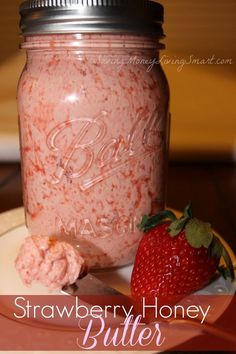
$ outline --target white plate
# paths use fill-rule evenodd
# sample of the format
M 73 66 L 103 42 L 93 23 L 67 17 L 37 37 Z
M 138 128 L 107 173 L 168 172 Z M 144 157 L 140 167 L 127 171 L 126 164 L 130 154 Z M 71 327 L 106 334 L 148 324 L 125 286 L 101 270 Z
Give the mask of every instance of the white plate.
M 23 285 L 14 267 L 14 261 L 20 246 L 28 233 L 24 223 L 24 212 L 22 207 L 2 214 L 0 214 L 0 288 L 0 295 L 48 295 L 49 293 L 43 286 L 36 284 L 29 288 Z M 111 271 L 107 271 L 96 273 L 96 276 L 107 284 L 123 293 L 128 294 L 131 274 L 132 270 L 132 265 Z M 197 293 L 198 294 L 207 294 L 211 295 L 220 294 L 234 294 L 235 290 L 235 285 L 221 277 Z M 184 332 L 182 329 L 181 336 L 177 334 L 181 329 L 173 327 L 171 332 L 176 331 L 176 346 L 202 333 L 197 329 L 185 327 Z M 219 310 L 219 311 L 212 321 L 214 321 L 223 314 L 229 303 L 225 303 Z M 234 258 L 233 253 L 227 245 L 232 258 Z M 68 352 L 60 352 L 60 354 L 65 354 Z M 27 352 L 30 354 L 37 353 L 35 352 Z

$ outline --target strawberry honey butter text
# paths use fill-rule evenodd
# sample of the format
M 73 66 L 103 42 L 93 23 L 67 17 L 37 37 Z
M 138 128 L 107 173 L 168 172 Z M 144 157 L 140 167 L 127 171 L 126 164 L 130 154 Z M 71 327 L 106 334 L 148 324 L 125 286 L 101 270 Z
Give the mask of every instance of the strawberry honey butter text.
M 133 54 L 141 58 L 153 58 L 160 45 L 156 39 L 148 36 L 99 34 L 53 34 L 55 35 L 32 36 L 26 37 L 23 47 L 27 49 L 27 63 L 20 80 L 18 90 L 18 104 L 21 135 L 21 144 L 24 197 L 27 224 L 30 234 L 60 237 L 76 246 L 89 267 L 110 267 L 124 265 L 133 261 L 142 234 L 136 227 L 144 214 L 152 214 L 164 208 L 166 166 L 168 147 L 168 112 L 169 90 L 165 76 L 160 66 L 156 65 L 150 73 L 145 64 L 135 65 L 124 59 Z M 117 71 L 112 63 L 100 62 L 100 55 L 118 56 L 127 63 Z
M 48 325 L 53 324 L 56 319 L 60 319 L 61 323 L 66 323 L 65 321 L 69 319 L 71 325 L 83 336 L 76 337 L 76 346 L 80 349 L 88 350 L 97 349 L 98 343 L 102 344 L 104 350 L 110 346 L 122 348 L 150 348 L 154 349 L 163 346 L 168 339 L 167 333 L 165 327 L 167 320 L 181 317 L 183 319 L 193 319 L 198 320 L 202 325 L 206 321 L 211 309 L 211 305 L 190 305 L 184 306 L 178 305 L 171 307 L 167 305 L 158 306 L 158 298 L 153 307 L 147 304 L 145 298 L 143 298 L 142 309 L 142 314 L 138 315 L 134 315 L 134 306 L 116 305 L 107 305 L 103 306 L 95 305 L 86 305 L 84 301 L 76 297 L 68 305 L 68 302 L 61 303 L 54 299 L 52 304 L 48 299 L 48 304 L 36 304 L 34 300 L 31 302 L 30 298 L 20 296 L 15 298 L 14 303 L 14 316 L 17 320 L 28 319 L 46 320 Z M 146 316 L 146 311 L 153 311 L 153 316 L 156 320 L 155 323 L 146 324 L 141 319 Z
M 53 319 L 58 316 L 60 319 L 67 318 L 81 319 L 90 318 L 96 319 L 101 318 L 108 319 L 111 315 L 114 319 L 122 317 L 124 320 L 130 318 L 133 314 L 135 310 L 135 306 L 131 304 L 128 308 L 127 305 L 107 305 L 103 306 L 97 305 L 85 305 L 84 302 L 77 297 L 74 298 L 74 303 L 69 305 L 65 304 L 62 306 L 54 304 L 40 305 L 35 304 L 25 297 L 15 297 L 15 308 L 14 317 L 18 319 L 29 318 L 38 319 L 36 318 Z M 193 305 L 179 304 L 174 306 L 164 305 L 158 305 L 158 298 L 155 298 L 154 304 L 150 305 L 145 298 L 142 298 L 142 310 L 140 314 L 141 318 L 145 318 L 147 313 L 151 311 L 155 320 L 162 320 L 178 318 L 187 319 L 197 319 L 202 324 L 205 322 L 210 312 L 211 305 L 204 304 Z

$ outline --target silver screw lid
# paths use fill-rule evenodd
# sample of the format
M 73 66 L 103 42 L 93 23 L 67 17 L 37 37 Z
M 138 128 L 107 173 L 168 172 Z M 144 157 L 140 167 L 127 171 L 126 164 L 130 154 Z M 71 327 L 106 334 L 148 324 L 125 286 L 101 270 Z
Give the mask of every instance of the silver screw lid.
M 21 31 L 23 35 L 63 33 L 134 33 L 138 34 L 151 33 L 155 34 L 162 38 L 163 32 L 162 26 L 164 15 L 164 10 L 162 5 L 153 1 L 145 0 L 28 0 L 21 3 L 20 10 L 21 20 L 20 25 Z

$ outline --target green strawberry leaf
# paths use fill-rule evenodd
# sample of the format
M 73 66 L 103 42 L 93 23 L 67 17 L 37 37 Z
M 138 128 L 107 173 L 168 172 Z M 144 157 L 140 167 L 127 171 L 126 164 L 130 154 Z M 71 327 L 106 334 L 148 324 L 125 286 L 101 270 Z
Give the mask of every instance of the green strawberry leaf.
M 231 279 L 233 280 L 235 279 L 235 275 L 234 268 L 231 258 L 228 252 L 224 246 L 222 245 L 223 250 L 222 255 L 223 258 L 227 268 L 229 271 Z
M 136 226 L 141 230 L 143 230 L 143 229 L 148 222 L 150 218 L 148 215 L 144 215 L 142 219 L 140 224 Z
M 230 277 L 233 281 L 235 278 L 234 266 L 233 264 L 230 256 L 227 250 L 224 246 L 220 239 L 216 236 L 214 234 L 212 242 L 209 248 L 210 255 L 213 257 L 217 257 L 218 258 L 222 257 L 224 260 L 226 267 L 224 265 L 223 268 L 225 268 L 223 275 L 222 267 L 220 267 L 221 272 L 220 272 L 223 276 L 227 274 L 227 277 Z
M 166 211 L 162 211 L 156 215 L 152 216 L 149 216 L 145 215 L 142 219 L 141 223 L 138 225 L 136 226 L 138 227 L 140 231 L 142 231 L 146 232 L 150 230 L 159 224 L 164 220 L 165 220 L 169 219 L 173 221 L 177 219 L 175 215 L 172 211 L 168 210 L 164 210 Z
M 186 233 L 186 238 L 189 244 L 194 248 L 199 248 L 203 247 L 208 248 L 212 242 L 213 238 L 213 234 L 212 231 L 211 226 L 209 223 L 205 223 L 201 221 L 196 218 L 191 218 L 188 222 L 185 229 Z
M 179 235 L 179 234 L 184 228 L 186 224 L 189 220 L 189 217 L 185 217 L 180 219 L 179 219 L 171 223 L 170 227 L 168 229 L 169 232 L 172 237 L 174 237 L 178 235 Z
M 223 279 L 231 278 L 231 273 L 229 268 L 227 268 L 223 265 L 218 267 L 218 272 L 225 278 Z
M 184 210 L 183 217 L 188 218 L 192 218 L 193 216 L 192 205 L 191 201 L 185 208 Z
M 209 248 L 209 250 L 210 256 L 220 258 L 222 256 L 223 250 L 223 246 L 219 239 L 215 236 L 214 236 L 211 244 Z

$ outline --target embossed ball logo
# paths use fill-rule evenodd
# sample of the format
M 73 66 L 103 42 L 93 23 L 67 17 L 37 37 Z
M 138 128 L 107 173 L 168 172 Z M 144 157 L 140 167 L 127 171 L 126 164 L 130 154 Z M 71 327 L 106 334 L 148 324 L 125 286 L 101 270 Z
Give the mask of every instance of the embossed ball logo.
M 164 145 L 164 134 L 162 124 L 162 120 L 156 107 L 152 114 L 144 109 L 140 109 L 129 132 L 125 136 L 118 133 L 118 136 L 112 138 L 104 119 L 109 119 L 108 113 L 104 110 L 94 118 L 82 117 L 67 120 L 59 124 L 48 133 L 47 140 L 47 146 L 58 158 L 59 163 L 55 168 L 55 172 L 51 178 L 51 184 L 60 184 L 65 176 L 71 180 L 78 179 L 81 191 L 85 191 L 115 174 L 134 159 L 140 159 L 147 155 L 158 153 Z M 65 147 L 59 143 L 62 141 L 68 142 L 69 130 L 73 132 L 72 136 L 72 141 L 69 141 Z

